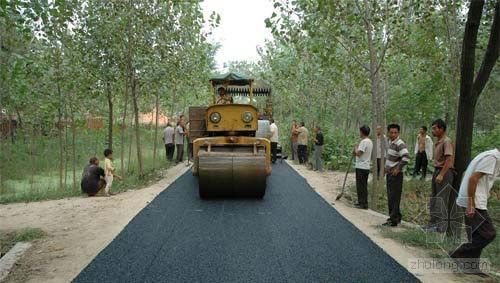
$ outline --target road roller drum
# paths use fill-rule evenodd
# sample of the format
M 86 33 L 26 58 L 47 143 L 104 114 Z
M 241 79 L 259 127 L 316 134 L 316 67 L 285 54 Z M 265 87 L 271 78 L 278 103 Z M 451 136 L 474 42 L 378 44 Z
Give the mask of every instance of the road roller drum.
M 265 150 L 261 149 L 254 153 L 253 147 L 212 147 L 210 153 L 206 150 L 202 149 L 198 152 L 198 163 L 199 191 L 201 198 L 214 197 L 225 197 L 229 196 L 242 197 L 255 197 L 262 198 L 265 194 L 267 172 L 266 171 L 266 155 Z

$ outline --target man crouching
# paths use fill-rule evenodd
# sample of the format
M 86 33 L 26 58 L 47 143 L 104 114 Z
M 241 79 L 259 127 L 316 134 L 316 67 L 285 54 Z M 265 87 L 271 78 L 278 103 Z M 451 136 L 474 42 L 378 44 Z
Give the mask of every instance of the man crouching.
M 89 196 L 95 196 L 103 193 L 106 186 L 106 181 L 103 179 L 105 175 L 104 169 L 99 166 L 99 160 L 95 157 L 91 157 L 88 164 L 84 169 L 82 176 L 81 185 L 82 192 L 87 194 Z

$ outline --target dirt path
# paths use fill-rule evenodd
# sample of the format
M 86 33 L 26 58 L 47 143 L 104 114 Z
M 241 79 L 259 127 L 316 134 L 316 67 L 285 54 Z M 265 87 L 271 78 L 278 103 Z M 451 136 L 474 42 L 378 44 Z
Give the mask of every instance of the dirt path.
M 143 189 L 125 192 L 111 197 L 94 198 L 80 197 L 49 201 L 0 205 L 0 228 L 4 230 L 11 230 L 29 227 L 40 228 L 49 235 L 45 238 L 34 242 L 34 244 L 8 278 L 6 282 L 70 282 L 103 248 L 107 246 L 138 212 L 188 169 L 183 163 L 165 171 L 165 178 L 153 185 Z
M 447 282 L 467 282 L 466 278 L 461 277 L 457 274 L 439 272 L 435 269 L 411 268 L 408 260 L 419 259 L 428 259 L 432 257 L 424 251 L 416 248 L 406 246 L 392 239 L 384 237 L 381 233 L 380 224 L 386 221 L 386 216 L 371 210 L 362 210 L 354 208 L 352 204 L 344 198 L 340 201 L 335 202 L 336 196 L 340 193 L 345 174 L 344 172 L 326 172 L 320 173 L 309 170 L 301 165 L 296 165 L 288 162 L 301 176 L 305 178 L 311 187 L 343 216 L 347 219 L 400 264 L 405 267 L 418 278 L 423 282 L 434 282 L 438 283 Z M 352 173 L 348 175 L 346 187 L 355 183 L 355 175 Z M 404 229 L 398 227 L 397 229 Z

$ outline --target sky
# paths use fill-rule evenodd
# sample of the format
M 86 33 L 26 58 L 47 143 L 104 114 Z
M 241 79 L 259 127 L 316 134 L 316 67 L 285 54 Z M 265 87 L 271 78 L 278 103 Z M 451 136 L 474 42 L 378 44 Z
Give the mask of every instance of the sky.
M 233 61 L 258 61 L 259 57 L 257 50 L 257 46 L 263 46 L 266 39 L 272 39 L 271 31 L 265 27 L 264 20 L 272 15 L 273 9 L 273 5 L 272 0 L 205 0 L 201 4 L 206 20 L 214 10 L 221 18 L 220 25 L 214 30 L 209 40 L 213 42 L 218 42 L 221 46 L 215 57 L 219 71 L 222 70 L 224 62 Z

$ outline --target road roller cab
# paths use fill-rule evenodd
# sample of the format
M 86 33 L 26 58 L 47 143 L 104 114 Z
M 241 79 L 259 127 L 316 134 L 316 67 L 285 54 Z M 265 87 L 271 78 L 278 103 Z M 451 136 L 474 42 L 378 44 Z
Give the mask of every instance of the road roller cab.
M 271 174 L 270 137 L 256 137 L 256 133 L 260 124 L 258 120 L 266 115 L 270 118 L 270 87 L 264 88 L 260 87 L 256 89 L 258 94 L 269 97 L 263 112 L 256 108 L 254 80 L 232 73 L 211 80 L 214 91 L 214 104 L 207 107 L 190 107 L 190 135 L 193 140 L 193 154 L 194 164 L 192 169 L 194 175 L 198 176 L 200 197 L 255 197 L 262 198 L 265 194 L 267 176 Z M 245 99 L 234 99 L 235 103 L 227 104 L 215 104 L 218 91 L 222 86 L 225 90 L 225 95 L 230 95 L 232 99 L 238 97 L 242 97 Z

